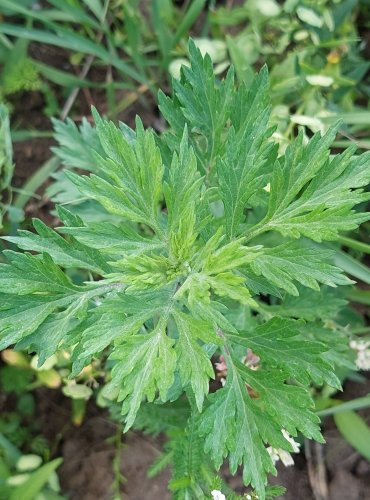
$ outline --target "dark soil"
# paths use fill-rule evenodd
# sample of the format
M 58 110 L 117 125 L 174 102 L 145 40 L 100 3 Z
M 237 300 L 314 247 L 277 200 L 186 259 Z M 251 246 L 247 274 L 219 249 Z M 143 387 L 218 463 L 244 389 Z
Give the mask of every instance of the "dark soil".
M 63 463 L 58 472 L 64 494 L 71 500 L 108 500 L 112 499 L 115 478 L 114 471 L 114 461 L 119 462 L 118 467 L 123 480 L 119 489 L 124 498 L 132 500 L 143 500 L 147 498 L 166 500 L 171 498 L 167 486 L 170 476 L 170 470 L 165 471 L 152 480 L 147 477 L 147 468 L 159 456 L 161 449 L 160 439 L 155 440 L 141 434 L 133 432 L 123 435 L 121 429 L 109 417 L 105 412 L 92 404 L 88 406 L 87 416 L 80 427 L 72 426 L 71 417 L 70 400 L 61 395 L 59 391 L 45 390 L 40 390 L 37 395 L 37 419 L 44 435 L 49 441 L 54 454 L 63 457 Z
M 123 498 L 130 500 L 143 500 L 149 498 L 157 500 L 169 500 L 171 495 L 167 488 L 171 471 L 166 470 L 152 480 L 147 477 L 147 467 L 158 457 L 164 438 L 153 439 L 136 432 L 130 432 L 125 436 L 105 412 L 92 404 L 88 406 L 87 416 L 79 428 L 71 423 L 70 401 L 57 391 L 42 389 L 37 394 L 37 419 L 44 435 L 49 440 L 54 456 L 63 456 L 63 463 L 59 470 L 59 475 L 63 491 L 70 500 L 108 500 L 112 499 L 115 477 L 114 468 L 118 461 L 118 469 L 124 479 L 119 489 Z M 326 474 L 327 500 L 370 500 L 370 463 L 359 455 L 339 434 L 331 418 L 324 420 L 323 433 L 327 443 L 320 448 L 323 461 L 322 465 Z M 283 498 L 287 500 L 317 500 L 313 492 L 314 480 L 309 478 L 308 465 L 304 451 L 294 456 L 295 466 L 288 467 L 278 464 L 278 477 L 270 479 L 271 484 L 283 485 L 288 489 Z M 342 399 L 347 400 L 366 395 L 370 392 L 370 379 L 363 383 L 350 382 L 346 384 Z M 246 493 L 240 475 L 232 477 L 225 466 L 223 470 L 224 478 L 235 491 L 241 494 Z M 370 423 L 370 411 L 362 411 L 362 416 Z M 315 448 L 315 444 L 310 442 L 310 448 Z M 315 468 L 317 463 L 311 464 Z

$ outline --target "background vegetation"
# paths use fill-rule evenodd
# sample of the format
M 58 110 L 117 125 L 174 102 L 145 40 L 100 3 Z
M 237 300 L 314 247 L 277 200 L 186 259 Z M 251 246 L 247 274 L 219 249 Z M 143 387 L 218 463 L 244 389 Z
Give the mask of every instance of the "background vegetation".
M 215 73 L 222 77 L 232 63 L 240 81 L 251 84 L 255 71 L 268 64 L 272 105 L 271 124 L 278 125 L 274 137 L 282 154 L 301 126 L 305 141 L 318 131 L 324 133 L 334 122 L 341 121 L 332 152 L 339 152 L 353 143 L 359 152 L 370 150 L 369 55 L 370 2 L 357 0 L 308 0 L 186 1 L 154 0 L 149 2 L 136 0 L 18 0 L 0 0 L 0 211 L 0 227 L 3 235 L 14 236 L 18 229 L 30 229 L 32 217 L 39 217 L 50 225 L 59 225 L 54 203 L 64 204 L 75 213 L 97 221 L 101 215 L 92 201 L 83 200 L 63 170 L 89 170 L 89 154 L 85 144 L 94 138 L 89 122 L 91 104 L 111 119 L 132 125 L 136 112 L 141 115 L 145 124 L 162 133 L 165 125 L 156 108 L 159 87 L 169 94 L 182 66 L 189 64 L 187 46 L 190 35 L 202 52 L 211 54 Z M 41 399 L 50 392 L 62 394 L 70 425 L 80 426 L 92 411 L 91 406 L 108 407 L 100 386 L 106 373 L 96 360 L 75 379 L 69 380 L 71 365 L 68 351 L 51 358 L 40 369 L 34 356 L 27 352 L 2 351 L 0 381 L 4 395 L 0 420 L 0 498 L 63 498 L 55 470 L 61 465 L 61 436 L 55 441 L 44 435 L 38 419 Z M 370 406 L 366 371 L 370 365 L 370 331 L 368 321 L 370 273 L 367 265 L 370 252 L 369 222 L 340 238 L 340 244 L 332 247 L 336 252 L 335 264 L 358 282 L 336 299 L 341 301 L 340 324 L 350 339 L 352 359 L 363 372 L 359 373 L 349 366 L 337 374 L 342 382 L 355 384 L 359 388 L 343 398 L 327 387 L 313 389 L 318 414 L 324 418 L 324 425 L 336 426 L 343 437 L 364 459 L 369 459 L 370 442 L 369 415 L 364 409 Z M 116 407 L 108 408 L 118 429 L 111 439 L 113 449 L 111 485 L 112 496 L 119 497 L 125 489 L 121 460 L 121 426 Z M 149 470 L 151 476 L 163 469 L 176 452 L 173 438 Z M 154 414 L 137 423 L 138 429 L 149 429 L 156 435 L 163 430 L 159 424 L 162 415 Z M 309 470 L 315 496 L 325 493 L 326 482 L 319 483 L 320 473 Z M 306 457 L 309 468 L 312 461 L 310 445 L 306 442 Z M 0 248 L 12 248 L 12 243 L 2 240 Z M 168 434 L 179 432 L 169 422 Z M 210 484 L 210 488 L 228 488 L 223 484 Z M 176 420 L 181 417 L 183 409 L 177 408 Z M 83 142 L 74 123 L 78 122 Z M 81 274 L 76 279 L 82 282 L 86 276 Z M 369 211 L 365 201 L 361 211 Z M 297 307 L 292 298 L 291 308 Z

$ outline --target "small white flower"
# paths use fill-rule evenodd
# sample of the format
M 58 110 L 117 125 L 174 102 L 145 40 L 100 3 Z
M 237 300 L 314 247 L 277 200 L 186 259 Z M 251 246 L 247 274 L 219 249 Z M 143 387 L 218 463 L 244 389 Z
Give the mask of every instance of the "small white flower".
M 285 450 L 268 447 L 267 450 L 274 464 L 280 460 L 286 466 L 290 466 L 295 464 L 293 458 L 289 452 Z M 285 439 L 291 444 L 293 448 L 293 452 L 298 453 L 300 450 L 300 444 L 293 439 L 285 429 L 282 429 L 282 433 Z
M 358 341 L 354 340 L 349 343 L 351 348 L 357 351 L 357 355 L 356 362 L 357 367 L 362 370 L 370 370 L 370 341 Z
M 291 454 L 288 452 L 284 450 L 280 449 L 279 451 L 279 455 L 280 459 L 284 465 L 285 467 L 294 465 L 294 460 Z
M 280 459 L 284 465 L 287 466 L 294 465 L 294 461 L 290 453 L 282 449 L 276 449 L 268 446 L 267 450 L 274 464 L 276 464 Z
M 224 494 L 221 491 L 217 490 L 212 490 L 211 493 L 213 500 L 226 500 L 226 498 Z
M 296 442 L 289 434 L 285 429 L 282 429 L 282 433 L 285 439 L 292 445 L 294 453 L 299 453 L 300 449 L 300 443 Z

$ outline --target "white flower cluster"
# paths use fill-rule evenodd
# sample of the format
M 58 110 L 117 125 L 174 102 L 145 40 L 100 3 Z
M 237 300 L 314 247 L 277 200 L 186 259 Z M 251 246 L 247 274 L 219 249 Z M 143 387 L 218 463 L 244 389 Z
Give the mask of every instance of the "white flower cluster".
M 354 340 L 349 343 L 351 348 L 357 351 L 357 355 L 356 362 L 357 367 L 362 370 L 370 370 L 370 341 L 366 341 L 362 340 L 360 341 Z
M 215 500 L 226 500 L 226 498 L 224 494 L 221 491 L 217 490 L 213 490 L 211 491 L 212 499 Z
M 280 459 L 285 466 L 290 466 L 295 464 L 293 458 L 289 452 L 285 450 L 268 447 L 267 450 L 274 464 Z M 282 433 L 285 439 L 292 445 L 294 454 L 300 452 L 300 444 L 295 441 L 289 434 L 285 429 L 282 429 Z
M 226 500 L 226 498 L 224 494 L 221 491 L 217 490 L 213 490 L 212 492 L 211 490 L 212 499 L 215 500 Z M 245 496 L 246 500 L 252 500 L 252 496 L 249 494 L 248 494 Z M 253 500 L 258 500 L 259 497 L 254 495 Z

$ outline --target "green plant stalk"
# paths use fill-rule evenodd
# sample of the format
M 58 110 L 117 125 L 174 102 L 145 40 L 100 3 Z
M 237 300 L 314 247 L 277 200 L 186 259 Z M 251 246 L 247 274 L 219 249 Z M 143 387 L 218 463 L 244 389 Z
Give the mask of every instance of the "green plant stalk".
M 368 254 L 370 254 L 370 245 L 354 239 L 343 236 L 338 237 L 338 242 L 345 246 L 362 252 Z
M 369 305 L 370 307 L 370 292 L 356 288 L 355 288 L 349 292 L 347 296 L 350 301 L 360 304 Z
M 52 173 L 56 171 L 59 166 L 61 162 L 57 157 L 53 156 L 53 157 L 46 161 L 29 179 L 23 186 L 23 192 L 16 196 L 14 202 L 14 206 L 19 209 L 24 209 L 24 208 L 33 195 L 47 179 Z
M 345 412 L 351 410 L 357 410 L 366 408 L 370 408 L 370 395 L 363 397 L 354 399 L 350 401 L 344 403 L 338 400 L 332 400 L 333 406 L 330 407 L 323 410 L 317 411 L 316 414 L 322 418 L 330 416 L 338 413 Z

